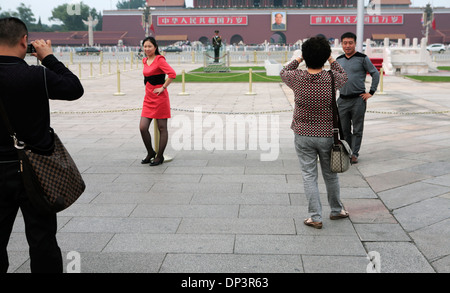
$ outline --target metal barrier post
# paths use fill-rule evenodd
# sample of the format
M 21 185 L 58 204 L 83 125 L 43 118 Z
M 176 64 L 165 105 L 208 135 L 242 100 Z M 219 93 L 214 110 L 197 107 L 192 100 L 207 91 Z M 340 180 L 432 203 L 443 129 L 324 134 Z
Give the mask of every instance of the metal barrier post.
M 182 92 L 177 95 L 184 96 L 188 96 L 189 94 L 190 93 L 186 93 L 185 90 L 185 71 L 183 68 L 182 73 Z
M 89 78 L 93 78 L 94 77 L 93 74 L 93 64 L 94 63 L 90 62 L 90 74 Z
M 121 92 L 120 85 L 120 70 L 118 70 L 117 73 L 117 84 L 118 90 L 115 94 L 114 92 L 114 96 L 124 96 L 125 94 Z
M 385 95 L 386 93 L 384 91 L 384 70 L 382 67 L 380 70 L 380 89 L 379 93 L 376 94 L 380 95 Z
M 252 89 L 252 68 L 250 68 L 249 71 L 249 92 L 248 92 L 244 95 L 255 95 L 257 94 L 253 92 Z
M 99 65 L 99 76 L 103 76 L 102 70 L 103 62 L 100 62 Z
M 158 153 L 160 145 L 160 131 L 159 131 L 157 119 L 153 119 L 154 123 L 154 142 L 155 146 L 154 149 L 156 153 Z M 165 155 L 164 156 L 164 162 L 169 162 L 173 160 L 173 158 L 169 156 Z

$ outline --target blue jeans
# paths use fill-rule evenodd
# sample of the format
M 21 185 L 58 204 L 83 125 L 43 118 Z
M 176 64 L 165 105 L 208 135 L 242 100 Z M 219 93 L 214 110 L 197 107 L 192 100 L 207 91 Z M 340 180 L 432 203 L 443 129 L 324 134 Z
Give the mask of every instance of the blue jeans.
M 331 210 L 331 214 L 334 215 L 339 214 L 343 208 L 343 206 L 340 200 L 340 188 L 338 174 L 330 171 L 330 152 L 333 142 L 333 137 L 312 137 L 295 134 L 295 147 L 301 168 L 305 194 L 308 200 L 308 211 L 311 217 L 314 222 L 322 222 L 322 207 L 319 194 L 318 181 L 318 169 L 317 158 L 319 157 L 320 164 L 323 178 L 325 182 L 328 200 Z
M 7 251 L 7 246 L 18 210 L 20 207 L 25 224 L 25 233 L 29 246 L 31 273 L 63 273 L 63 264 L 61 251 L 57 243 L 56 235 L 57 229 L 57 218 L 56 214 L 43 215 L 36 212 L 36 211 L 30 203 L 24 189 L 18 161 L 12 162 L 0 162 L 0 273 L 6 273 L 9 266 Z

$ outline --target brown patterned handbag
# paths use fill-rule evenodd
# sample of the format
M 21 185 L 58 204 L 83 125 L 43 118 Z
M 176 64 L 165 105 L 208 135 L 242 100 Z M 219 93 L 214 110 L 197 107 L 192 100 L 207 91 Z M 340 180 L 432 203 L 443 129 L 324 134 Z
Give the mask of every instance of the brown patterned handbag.
M 26 147 L 22 150 L 18 149 L 19 160 L 24 184 L 31 202 L 38 208 L 44 212 L 56 213 L 65 209 L 75 202 L 84 191 L 86 186 L 80 173 L 74 161 L 57 135 L 51 131 L 54 136 L 54 148 L 51 155 L 45 155 L 39 154 Z
M 342 129 L 336 102 L 336 93 L 335 86 L 334 75 L 331 70 L 329 72 L 331 76 L 332 82 L 332 99 L 333 121 L 333 134 L 334 140 L 333 145 L 330 152 L 330 166 L 331 172 L 336 173 L 342 173 L 348 170 L 351 165 L 350 159 L 352 154 L 352 150 L 348 144 L 345 140 Z
M 0 99 L 0 110 L 5 124 L 10 134 L 14 141 L 14 145 L 17 150 L 24 186 L 30 201 L 34 206 L 38 210 L 42 213 L 56 213 L 65 209 L 75 202 L 84 191 L 86 187 L 82 177 L 75 163 L 59 138 L 50 127 L 50 131 L 54 141 L 54 145 L 47 150 L 39 150 L 18 140 L 6 114 L 3 104 Z

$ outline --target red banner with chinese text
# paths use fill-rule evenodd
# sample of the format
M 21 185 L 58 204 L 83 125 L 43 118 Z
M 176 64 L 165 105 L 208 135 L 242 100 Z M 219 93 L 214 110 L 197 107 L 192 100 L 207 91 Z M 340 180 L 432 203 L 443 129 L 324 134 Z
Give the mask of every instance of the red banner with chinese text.
M 352 25 L 357 23 L 357 15 L 311 15 L 310 20 L 310 25 Z M 397 24 L 399 25 L 403 24 L 404 19 L 403 15 L 364 15 L 364 24 L 369 25 L 393 25 Z

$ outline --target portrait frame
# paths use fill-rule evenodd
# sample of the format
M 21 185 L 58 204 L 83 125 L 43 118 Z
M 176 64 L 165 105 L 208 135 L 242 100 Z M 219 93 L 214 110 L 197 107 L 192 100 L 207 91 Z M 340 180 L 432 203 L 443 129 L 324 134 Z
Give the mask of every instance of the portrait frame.
M 271 21 L 270 25 L 271 27 L 271 31 L 286 31 L 287 29 L 287 12 L 285 11 L 272 11 L 271 14 Z M 278 14 L 280 14 L 282 19 L 281 20 L 281 24 L 279 25 L 277 25 L 276 20 L 276 18 Z

